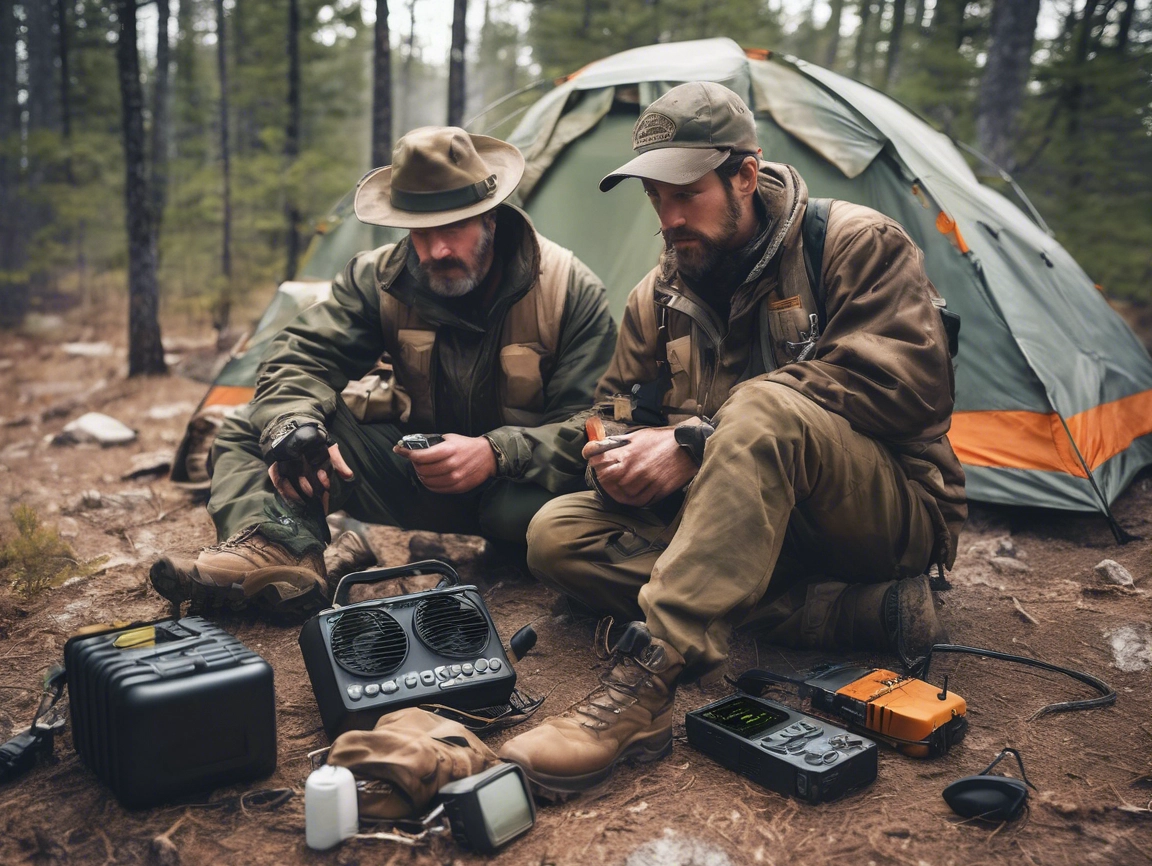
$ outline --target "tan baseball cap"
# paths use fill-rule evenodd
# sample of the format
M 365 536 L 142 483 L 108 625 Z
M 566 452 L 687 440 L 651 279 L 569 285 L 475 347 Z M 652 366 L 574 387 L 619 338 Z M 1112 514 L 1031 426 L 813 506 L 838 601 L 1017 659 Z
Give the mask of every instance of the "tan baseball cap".
M 642 113 L 633 130 L 633 149 L 640 155 L 605 177 L 599 184 L 600 191 L 608 191 L 625 178 L 638 177 L 679 185 L 692 183 L 719 166 L 734 152 L 756 153 L 759 147 L 753 114 L 741 98 L 729 88 L 715 82 L 690 82 L 677 86 L 654 102 Z
M 523 156 L 515 146 L 491 137 L 471 134 L 458 127 L 425 127 L 410 131 L 395 144 L 392 165 L 375 169 L 360 179 L 355 196 L 355 213 L 365 223 L 402 228 L 434 228 L 484 213 L 496 207 L 514 192 L 523 175 L 525 164 Z

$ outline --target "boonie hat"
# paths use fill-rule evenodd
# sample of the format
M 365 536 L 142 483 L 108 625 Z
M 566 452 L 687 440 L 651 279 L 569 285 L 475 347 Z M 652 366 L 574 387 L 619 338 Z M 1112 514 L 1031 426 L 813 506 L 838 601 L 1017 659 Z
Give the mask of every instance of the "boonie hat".
M 599 185 L 600 191 L 608 191 L 625 178 L 636 177 L 679 185 L 692 183 L 719 166 L 734 152 L 757 153 L 759 146 L 752 112 L 738 95 L 725 86 L 712 82 L 692 82 L 679 85 L 654 102 L 642 113 L 633 130 L 633 148 L 639 155 L 604 178 Z
M 395 144 L 392 164 L 369 172 L 358 182 L 354 204 L 357 217 L 365 223 L 401 228 L 433 228 L 482 214 L 496 207 L 514 192 L 524 172 L 524 158 L 515 146 L 491 137 L 471 134 L 458 127 L 423 127 L 409 132 Z

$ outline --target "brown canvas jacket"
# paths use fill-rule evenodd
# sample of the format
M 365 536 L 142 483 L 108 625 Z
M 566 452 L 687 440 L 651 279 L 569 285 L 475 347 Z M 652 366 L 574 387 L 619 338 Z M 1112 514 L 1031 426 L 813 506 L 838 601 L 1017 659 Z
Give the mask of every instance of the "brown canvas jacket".
M 729 321 L 725 323 L 677 277 L 673 256 L 666 255 L 630 294 L 614 356 L 596 391 L 598 400 L 629 392 L 632 385 L 657 379 L 659 361 L 667 360 L 673 384 L 663 403 L 671 424 L 693 416 L 712 417 L 740 382 L 761 378 L 786 384 L 849 421 L 856 430 L 890 447 L 931 513 L 937 533 L 936 557 L 950 567 L 954 559 L 957 536 L 967 514 L 963 472 L 947 439 L 954 399 L 954 373 L 941 320 L 931 299 L 939 296 L 923 270 L 922 253 L 899 224 L 876 211 L 846 202 L 832 203 L 822 266 L 827 322 L 810 360 L 795 360 L 810 332 L 815 305 L 804 267 L 801 226 L 808 196 L 804 182 L 790 165 L 761 163 L 759 193 L 772 222 L 765 253 L 732 299 Z

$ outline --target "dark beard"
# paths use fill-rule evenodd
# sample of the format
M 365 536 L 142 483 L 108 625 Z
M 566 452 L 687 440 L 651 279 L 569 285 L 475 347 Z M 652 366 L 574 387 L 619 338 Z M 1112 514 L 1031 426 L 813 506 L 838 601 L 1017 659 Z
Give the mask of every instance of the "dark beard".
M 727 207 L 718 235 L 713 237 L 685 228 L 672 229 L 663 233 L 666 249 L 674 257 L 677 272 L 693 286 L 707 282 L 709 277 L 718 270 L 725 257 L 733 251 L 733 241 L 738 232 L 741 213 L 740 203 L 730 185 L 725 183 Z M 676 240 L 697 240 L 697 248 L 679 251 L 672 245 Z

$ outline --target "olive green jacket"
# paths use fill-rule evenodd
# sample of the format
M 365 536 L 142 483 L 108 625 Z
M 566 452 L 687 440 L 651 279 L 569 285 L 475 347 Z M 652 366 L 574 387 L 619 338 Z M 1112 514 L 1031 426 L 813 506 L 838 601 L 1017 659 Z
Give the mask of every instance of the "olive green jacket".
M 301 313 L 271 343 L 260 366 L 251 418 L 262 430 L 290 419 L 322 422 L 334 412 L 344 387 L 369 372 L 387 350 L 388 334 L 396 331 L 394 322 L 382 322 L 381 310 L 400 309 L 433 331 L 429 375 L 416 386 L 429 392 L 411 395 L 429 410 L 414 418 L 420 429 L 399 422 L 402 431 L 487 436 L 497 454 L 498 474 L 556 489 L 570 482 L 571 468 L 561 459 L 560 473 L 551 443 L 556 440 L 555 425 L 590 404 L 597 381 L 611 357 L 617 334 L 602 283 L 585 265 L 573 258 L 555 350 L 540 360 L 541 387 L 531 413 L 541 427 L 507 424 L 508 378 L 501 366 L 501 351 L 509 345 L 509 313 L 538 283 L 541 246 L 526 214 L 508 205 L 497 209 L 496 248 L 500 277 L 486 310 L 471 301 L 445 300 L 419 287 L 412 273 L 418 261 L 407 240 L 356 255 L 333 283 L 331 298 Z
M 834 202 L 830 211 L 822 267 L 827 323 L 806 355 L 816 308 L 805 269 L 801 229 L 808 198 L 805 183 L 791 166 L 762 162 L 758 190 L 770 223 L 764 255 L 732 297 L 729 321 L 725 322 L 677 276 L 674 255 L 666 255 L 629 296 L 614 357 L 598 387 L 598 399 L 628 393 L 633 384 L 656 380 L 665 361 L 671 382 L 662 407 L 672 424 L 693 416 L 711 417 L 741 382 L 760 377 L 790 386 L 830 411 L 847 419 L 856 430 L 885 444 L 892 451 L 931 515 L 936 529 L 936 557 L 951 567 L 959 532 L 967 515 L 963 471 L 947 439 L 954 402 L 954 374 L 940 317 L 932 301 L 940 298 L 923 270 L 923 254 L 900 225 L 878 212 L 846 202 Z

